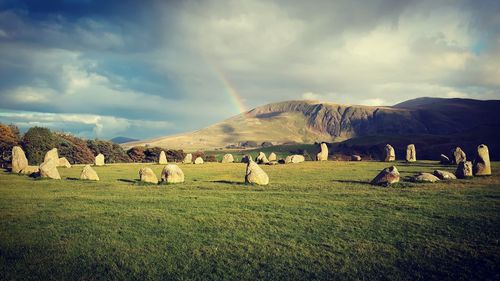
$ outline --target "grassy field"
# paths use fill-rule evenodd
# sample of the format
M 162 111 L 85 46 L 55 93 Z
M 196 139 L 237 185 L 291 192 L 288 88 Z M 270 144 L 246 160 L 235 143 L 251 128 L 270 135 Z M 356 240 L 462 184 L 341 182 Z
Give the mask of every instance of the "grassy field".
M 494 176 L 433 184 L 419 184 L 404 182 L 389 188 L 374 187 L 367 184 L 388 163 L 370 162 L 337 162 L 329 161 L 262 167 L 270 176 L 271 185 L 263 187 L 243 185 L 245 164 L 228 164 L 180 165 L 186 175 L 186 183 L 177 185 L 144 185 L 137 183 L 140 166 L 151 166 L 158 176 L 162 167 L 158 165 L 112 165 L 95 168 L 101 178 L 100 182 L 77 181 L 81 168 L 59 169 L 63 180 L 39 180 L 0 171 L 0 279 L 6 280 L 281 280 L 500 280 L 500 163 L 494 163 Z M 402 162 L 396 164 L 403 177 L 421 171 L 432 171 L 441 167 L 431 162 L 419 162 L 410 165 Z

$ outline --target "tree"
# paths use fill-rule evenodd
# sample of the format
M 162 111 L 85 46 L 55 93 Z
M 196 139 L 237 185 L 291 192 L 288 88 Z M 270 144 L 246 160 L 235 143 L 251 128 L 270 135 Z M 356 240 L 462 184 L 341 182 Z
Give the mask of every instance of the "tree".
M 8 126 L 4 124 L 0 123 L 0 167 L 6 167 L 11 161 L 11 153 L 13 146 L 18 145 L 20 141 L 19 130 L 15 125 L 10 125 Z
M 107 163 L 119 163 L 130 162 L 130 158 L 120 145 L 113 143 L 109 141 L 97 140 L 87 140 L 87 144 L 88 148 L 92 151 L 94 155 L 101 153 L 104 155 Z
M 72 135 L 63 133 L 55 133 L 56 141 L 58 150 L 61 157 L 65 157 L 70 163 L 75 164 L 88 164 L 94 162 L 94 156 L 91 150 L 87 147 L 87 143 L 86 141 Z
M 144 161 L 145 157 L 145 147 L 141 146 L 137 146 L 130 148 L 127 152 L 127 154 L 132 161 L 135 162 L 139 163 Z
M 41 164 L 44 159 L 45 153 L 55 147 L 56 147 L 56 140 L 54 136 L 51 131 L 47 128 L 37 127 L 32 127 L 25 133 L 22 139 L 22 145 L 29 163 L 34 164 Z

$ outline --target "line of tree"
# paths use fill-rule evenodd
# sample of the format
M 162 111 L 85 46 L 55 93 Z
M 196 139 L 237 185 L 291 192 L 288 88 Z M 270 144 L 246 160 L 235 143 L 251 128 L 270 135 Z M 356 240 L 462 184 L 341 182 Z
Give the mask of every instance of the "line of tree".
M 22 147 L 31 165 L 37 165 L 42 163 L 45 153 L 53 148 L 57 148 L 59 153 L 60 157 L 65 157 L 71 164 L 86 164 L 94 162 L 95 155 L 102 153 L 105 157 L 106 163 L 149 162 L 157 162 L 161 151 L 165 151 L 167 158 L 169 162 L 178 162 L 184 159 L 185 153 L 181 150 L 171 150 L 158 147 L 149 147 L 137 146 L 125 151 L 121 146 L 110 141 L 100 140 L 88 140 L 82 139 L 67 133 L 53 132 L 47 128 L 39 127 L 33 127 L 29 129 L 22 136 L 17 126 L 13 125 L 7 125 L 0 123 L 0 166 L 7 167 L 11 161 L 11 153 L 13 146 L 18 145 Z

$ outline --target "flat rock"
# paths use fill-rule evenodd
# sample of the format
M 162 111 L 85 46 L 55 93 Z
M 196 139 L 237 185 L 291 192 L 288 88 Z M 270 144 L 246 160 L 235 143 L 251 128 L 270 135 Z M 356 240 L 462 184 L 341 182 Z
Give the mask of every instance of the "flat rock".
M 30 175 L 34 174 L 38 174 L 39 172 L 39 166 L 29 166 L 29 165 L 24 168 L 24 169 L 20 171 L 20 173 Z
M 287 156 L 285 160 L 285 164 L 294 163 L 298 163 L 303 162 L 305 161 L 305 157 L 302 155 L 289 155 L 291 156 Z
M 361 156 L 357 155 L 351 155 L 351 161 L 360 161 L 362 160 Z
M 436 170 L 432 173 L 441 180 L 453 180 L 458 178 L 453 173 L 446 171 L 440 170 Z
M 439 181 L 440 179 L 434 175 L 429 173 L 421 172 L 423 173 L 419 173 L 419 174 L 412 177 L 412 181 L 417 182 L 426 183 L 424 182 L 433 183 Z

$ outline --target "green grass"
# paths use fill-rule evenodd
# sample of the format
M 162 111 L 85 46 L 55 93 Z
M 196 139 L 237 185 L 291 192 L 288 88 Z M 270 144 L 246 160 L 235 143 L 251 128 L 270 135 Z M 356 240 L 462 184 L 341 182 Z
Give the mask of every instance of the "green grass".
M 500 260 L 500 163 L 494 163 L 494 176 L 433 184 L 419 184 L 404 182 L 390 188 L 373 187 L 367 184 L 388 163 L 370 162 L 335 162 L 329 161 L 263 167 L 270 177 L 270 185 L 264 187 L 243 185 L 245 166 L 241 164 L 180 165 L 186 175 L 186 183 L 176 185 L 141 185 L 136 182 L 140 166 L 150 166 L 159 175 L 162 167 L 158 165 L 113 165 L 95 168 L 101 178 L 100 182 L 77 181 L 81 168 L 59 169 L 63 180 L 41 180 L 0 172 L 0 279 L 5 280 L 128 280 L 329 280 L 333 279 L 366 280 L 499 280 Z M 419 171 L 432 171 L 441 167 L 429 162 L 419 162 L 410 165 L 401 162 L 396 164 L 403 177 Z

